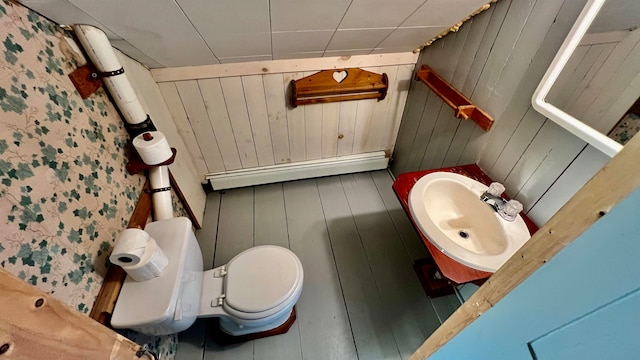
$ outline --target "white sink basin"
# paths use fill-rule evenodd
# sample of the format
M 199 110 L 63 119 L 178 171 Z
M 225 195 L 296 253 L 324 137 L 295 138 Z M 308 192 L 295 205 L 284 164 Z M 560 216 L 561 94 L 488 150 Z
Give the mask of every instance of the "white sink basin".
M 436 172 L 427 175 L 418 180 L 409 195 L 409 208 L 415 222 L 427 239 L 446 255 L 467 266 L 483 271 L 494 272 L 506 262 L 530 237 L 526 224 L 519 214 L 513 223 L 504 220 L 488 205 L 480 200 L 480 196 L 488 187 L 481 183 L 462 175 L 446 172 Z

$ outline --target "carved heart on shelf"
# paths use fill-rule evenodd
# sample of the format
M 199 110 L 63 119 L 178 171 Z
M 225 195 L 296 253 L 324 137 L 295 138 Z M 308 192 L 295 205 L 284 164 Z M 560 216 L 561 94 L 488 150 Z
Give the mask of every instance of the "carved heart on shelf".
M 347 71 L 343 71 L 345 70 L 341 71 L 335 71 L 333 74 L 333 78 L 337 83 L 341 83 L 347 76 Z

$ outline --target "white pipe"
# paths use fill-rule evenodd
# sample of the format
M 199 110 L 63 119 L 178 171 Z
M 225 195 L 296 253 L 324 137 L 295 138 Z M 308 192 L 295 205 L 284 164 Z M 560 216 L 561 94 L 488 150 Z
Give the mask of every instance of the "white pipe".
M 603 5 L 606 0 L 590 0 L 585 6 L 566 38 L 534 93 L 532 99 L 532 106 L 540 113 L 612 158 L 623 148 L 620 144 L 601 133 L 550 103 L 546 102 L 546 97 L 583 37 Z
M 167 166 L 157 166 L 151 168 L 149 171 L 149 178 L 151 187 L 153 192 L 152 195 L 152 201 L 155 220 L 164 220 L 173 218 L 173 207 L 170 186 L 171 188 L 169 174 Z
M 120 70 L 122 66 L 115 53 L 105 33 L 100 29 L 90 25 L 74 24 L 73 26 L 74 32 L 96 68 L 100 72 L 110 72 Z M 103 77 L 103 81 L 124 117 L 126 122 L 130 124 L 137 124 L 141 123 L 147 119 L 147 115 L 139 101 L 126 75 L 123 73 L 118 75 Z

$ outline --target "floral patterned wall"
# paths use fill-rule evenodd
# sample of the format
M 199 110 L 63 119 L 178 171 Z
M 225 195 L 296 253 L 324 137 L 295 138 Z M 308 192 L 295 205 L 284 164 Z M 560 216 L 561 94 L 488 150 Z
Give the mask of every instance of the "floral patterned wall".
M 102 89 L 84 101 L 78 94 L 67 76 L 76 67 L 62 50 L 69 47 L 63 40 L 64 33 L 57 25 L 16 3 L 0 0 L 0 11 L 0 134 L 0 266 L 22 279 L 85 314 L 89 312 L 103 281 L 109 254 L 115 238 L 127 224 L 145 180 L 142 175 L 130 176 L 125 171 L 125 148 L 128 137 L 118 113 Z M 162 345 L 162 358 L 171 358 L 175 350 L 175 336 L 142 340 L 156 346 Z

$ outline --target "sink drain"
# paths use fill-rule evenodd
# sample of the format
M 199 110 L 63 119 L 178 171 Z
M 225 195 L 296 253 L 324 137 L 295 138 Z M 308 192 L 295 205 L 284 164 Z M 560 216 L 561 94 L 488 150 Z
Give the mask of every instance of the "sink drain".
M 458 232 L 459 236 L 464 239 L 470 238 L 468 237 L 470 236 L 468 232 L 462 230 Z

